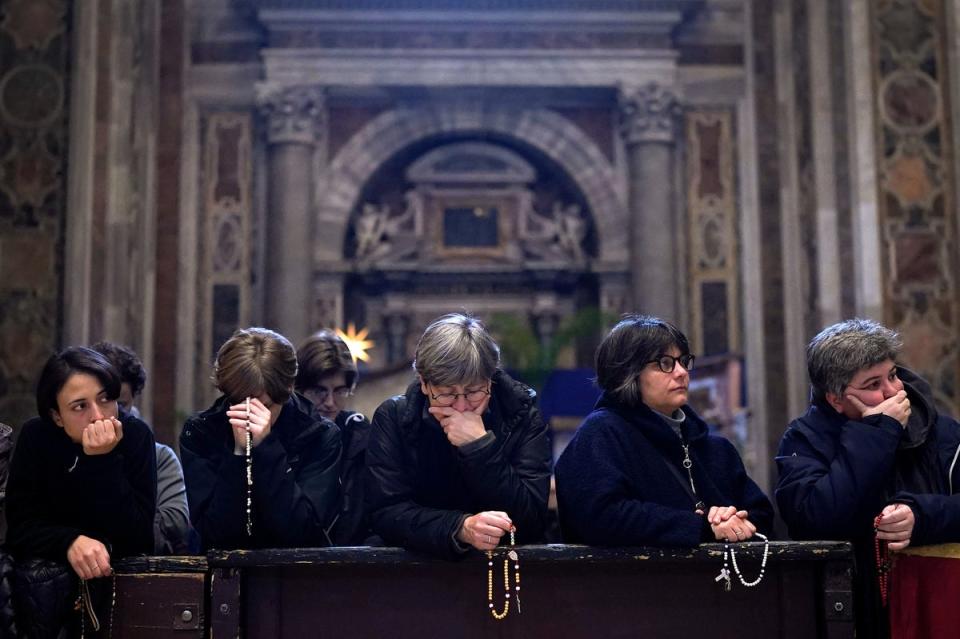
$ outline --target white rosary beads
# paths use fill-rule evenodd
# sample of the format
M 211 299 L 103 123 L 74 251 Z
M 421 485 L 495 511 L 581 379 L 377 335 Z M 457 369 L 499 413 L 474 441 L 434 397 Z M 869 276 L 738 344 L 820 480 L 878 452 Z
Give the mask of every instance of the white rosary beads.
M 753 535 L 764 541 L 764 548 L 759 575 L 754 581 L 748 581 L 744 578 L 738 565 L 735 550 L 728 543 L 724 543 L 723 566 L 720 572 L 715 578 L 715 582 L 723 582 L 724 589 L 730 592 L 732 583 L 729 567 L 729 563 L 732 563 L 734 573 L 744 587 L 754 587 L 760 584 L 764 576 L 769 552 L 769 542 L 766 536 L 761 533 L 757 532 Z

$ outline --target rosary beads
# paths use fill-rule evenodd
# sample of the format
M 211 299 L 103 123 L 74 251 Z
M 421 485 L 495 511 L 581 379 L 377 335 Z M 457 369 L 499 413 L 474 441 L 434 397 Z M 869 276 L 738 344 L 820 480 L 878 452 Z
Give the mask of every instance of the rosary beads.
M 887 605 L 889 576 L 892 567 L 892 563 L 888 549 L 887 542 L 881 539 L 876 535 L 879 531 L 879 526 L 883 515 L 876 516 L 874 523 L 874 530 L 875 534 L 874 542 L 875 557 L 879 590 L 881 598 L 881 602 L 884 607 Z
M 723 566 L 720 572 L 715 578 L 715 582 L 724 581 L 723 588 L 727 591 L 731 590 L 732 581 L 730 576 L 729 563 L 732 563 L 733 571 L 736 575 L 743 586 L 748 587 L 754 587 L 760 584 L 764 576 L 769 552 L 769 542 L 766 536 L 758 532 L 753 535 L 763 540 L 764 544 L 764 548 L 759 575 L 754 581 L 747 581 L 743 576 L 737 562 L 735 551 L 728 543 L 724 543 L 723 562 Z
M 250 428 L 250 399 L 248 396 L 245 401 L 246 415 L 246 445 L 245 450 L 246 472 L 246 532 L 248 537 L 252 535 L 252 486 L 253 482 L 252 467 L 252 434 Z
M 511 596 L 510 589 L 509 567 L 510 561 L 514 561 L 514 588 L 517 611 L 520 615 L 520 571 L 519 558 L 515 548 L 515 529 L 511 528 L 510 533 L 510 549 L 503 562 L 504 588 L 504 606 L 502 612 L 496 612 L 493 601 L 493 574 L 494 570 L 493 551 L 487 550 L 488 563 L 487 578 L 488 607 L 493 617 L 498 620 L 504 619 L 509 613 Z
M 99 633 L 101 626 L 95 611 L 87 580 L 80 579 L 80 592 L 74 607 L 80 611 L 80 639 L 84 639 L 86 630 L 86 618 L 89 614 L 94 633 Z M 114 613 L 116 605 L 116 575 L 111 576 L 111 596 L 109 612 L 109 622 L 107 634 L 108 638 L 112 636 Z

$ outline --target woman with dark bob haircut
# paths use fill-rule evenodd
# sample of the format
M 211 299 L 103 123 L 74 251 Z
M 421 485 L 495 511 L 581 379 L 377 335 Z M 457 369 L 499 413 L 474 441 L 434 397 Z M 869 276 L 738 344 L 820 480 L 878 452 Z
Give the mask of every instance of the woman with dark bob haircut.
M 41 373 L 36 392 L 38 416 L 24 423 L 12 461 L 7 489 L 8 547 L 17 558 L 43 558 L 68 562 L 81 580 L 111 575 L 111 558 L 152 552 L 157 479 L 153 435 L 146 424 L 129 414 L 119 415 L 117 401 L 121 384 L 118 373 L 100 353 L 84 347 L 72 347 L 50 357 Z
M 654 317 L 628 315 L 602 341 L 596 353 L 597 381 L 603 392 L 594 410 L 588 415 L 556 464 L 557 499 L 562 530 L 566 542 L 616 546 L 641 545 L 690 546 L 717 540 L 735 542 L 750 539 L 758 530 L 767 534 L 772 526 L 773 507 L 759 487 L 748 477 L 739 454 L 729 440 L 709 434 L 708 427 L 687 403 L 690 372 L 694 362 L 686 336 L 670 323 Z

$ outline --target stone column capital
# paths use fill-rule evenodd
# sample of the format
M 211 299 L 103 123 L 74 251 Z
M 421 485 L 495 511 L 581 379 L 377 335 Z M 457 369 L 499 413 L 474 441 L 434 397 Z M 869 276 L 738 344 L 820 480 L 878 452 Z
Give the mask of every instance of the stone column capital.
M 266 84 L 260 84 L 256 87 L 258 108 L 267 125 L 268 140 L 270 144 L 300 144 L 313 145 L 325 135 L 327 122 L 326 99 L 325 92 L 322 87 L 311 85 L 281 86 Z
M 676 96 L 669 88 L 657 83 L 652 82 L 639 87 L 621 87 L 619 92 L 620 126 L 621 134 L 628 145 L 651 142 L 670 143 L 674 140 L 677 122 L 682 110 Z

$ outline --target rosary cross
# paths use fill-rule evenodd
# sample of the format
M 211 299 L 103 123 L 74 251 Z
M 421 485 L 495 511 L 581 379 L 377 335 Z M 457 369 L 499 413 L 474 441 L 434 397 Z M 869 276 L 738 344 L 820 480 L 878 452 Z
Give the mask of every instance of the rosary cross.
M 719 574 L 715 578 L 715 582 L 725 581 L 724 586 L 726 591 L 731 591 L 731 582 L 730 571 L 724 566 L 721 570 Z

